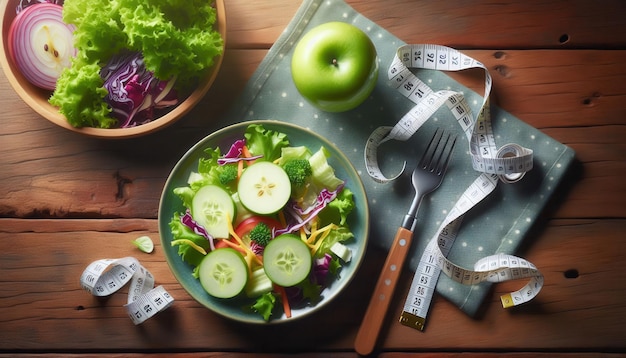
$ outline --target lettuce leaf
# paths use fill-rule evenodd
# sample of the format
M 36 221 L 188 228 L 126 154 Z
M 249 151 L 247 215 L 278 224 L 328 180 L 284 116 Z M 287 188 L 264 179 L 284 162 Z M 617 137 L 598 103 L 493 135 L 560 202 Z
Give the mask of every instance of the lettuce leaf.
M 305 146 L 290 147 L 286 147 L 282 148 L 281 152 L 281 156 L 276 164 L 283 166 L 288 162 L 292 160 L 299 159 L 309 159 L 312 154 L 310 150 Z
M 218 164 L 218 160 L 221 156 L 221 152 L 219 147 L 214 148 L 209 148 L 205 149 L 206 155 L 198 160 L 198 172 L 191 172 L 187 182 L 188 186 L 178 187 L 173 190 L 175 194 L 179 196 L 186 208 L 191 208 L 192 199 L 196 192 L 201 188 L 207 185 L 217 185 L 222 187 L 232 194 L 236 191 L 236 187 L 232 185 L 223 185 L 220 178 L 223 173 L 228 170 L 227 166 Z
M 276 295 L 272 292 L 266 292 L 256 300 L 254 304 L 250 308 L 253 312 L 257 312 L 263 317 L 265 321 L 268 321 L 270 317 L 275 306 L 276 300 Z
M 324 255 L 331 252 L 330 248 L 337 242 L 342 242 L 354 238 L 354 234 L 346 227 L 342 226 L 338 228 L 330 231 L 329 235 L 323 241 L 315 255 L 316 258 L 322 257 Z
M 248 150 L 254 155 L 260 155 L 263 157 L 259 160 L 273 161 L 281 157 L 283 148 L 289 146 L 289 141 L 286 134 L 279 132 L 267 129 L 261 125 L 255 124 L 251 124 L 246 129 L 244 134 Z
M 326 148 L 322 146 L 316 152 L 312 154 L 309 160 L 312 170 L 312 181 L 319 187 L 326 188 L 330 190 L 335 190 L 336 188 L 344 183 L 342 179 L 337 178 L 335 174 L 334 168 L 329 165 L 327 159 L 330 155 L 330 153 Z
M 346 221 L 348 216 L 354 208 L 355 204 L 352 191 L 349 189 L 344 187 L 337 195 L 335 199 L 328 203 L 324 209 L 319 213 L 319 217 L 323 226 L 333 223 L 343 226 L 346 225 Z
M 155 76 L 160 79 L 167 79 L 176 76 L 178 81 L 187 82 L 198 77 L 204 70 L 212 66 L 217 55 L 221 54 L 223 42 L 219 33 L 211 30 L 216 20 L 216 10 L 211 5 L 211 1 L 201 0 L 162 0 L 158 1 L 140 0 L 117 0 L 122 5 L 119 10 L 120 20 L 128 37 L 129 44 L 143 53 L 147 68 L 154 72 Z
M 197 234 L 187 226 L 182 223 L 180 217 L 180 213 L 175 213 L 170 221 L 169 226 L 173 236 L 173 240 L 172 241 L 180 239 L 186 239 L 191 241 L 208 251 L 210 250 L 210 244 L 208 240 L 202 236 Z M 189 245 L 182 244 L 178 246 L 178 253 L 185 262 L 192 266 L 197 267 L 205 256 Z
M 110 116 L 111 109 L 104 100 L 108 92 L 103 86 L 104 82 L 99 75 L 100 66 L 96 64 L 74 65 L 65 69 L 57 80 L 56 89 L 50 98 L 49 103 L 59 108 L 60 113 L 64 115 L 72 126 L 77 127 L 82 127 L 86 126 L 100 128 L 110 128 L 118 122 Z
M 123 49 L 128 41 L 127 36 L 124 32 L 119 19 L 119 15 L 117 9 L 117 1 L 103 0 L 66 0 L 63 5 L 63 21 L 69 24 L 74 24 L 77 28 L 73 34 L 75 46 L 79 51 L 77 57 L 82 62 L 95 63 L 108 61 L 109 58 Z

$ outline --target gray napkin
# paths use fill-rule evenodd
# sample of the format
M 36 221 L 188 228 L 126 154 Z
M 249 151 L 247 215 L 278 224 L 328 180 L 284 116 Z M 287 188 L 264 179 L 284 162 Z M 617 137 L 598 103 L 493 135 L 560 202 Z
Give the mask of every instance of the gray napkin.
M 409 175 L 437 126 L 458 132 L 459 136 L 451 166 L 441 187 L 424 201 L 420 210 L 411 255 L 407 260 L 409 268 L 414 272 L 427 242 L 436 232 L 438 226 L 463 192 L 479 174 L 472 169 L 467 140 L 448 108 L 442 108 L 407 142 L 394 141 L 383 144 L 379 152 L 383 173 L 391 175 L 400 170 L 403 162 L 407 161 L 407 171 L 401 178 L 391 184 L 378 184 L 367 175 L 364 162 L 364 145 L 370 133 L 379 126 L 392 126 L 413 107 L 412 103 L 387 85 L 386 73 L 398 47 L 405 43 L 360 14 L 341 0 L 305 0 L 285 30 L 275 43 L 250 80 L 241 96 L 220 124 L 225 125 L 254 119 L 274 119 L 306 127 L 326 137 L 345 153 L 360 174 L 369 200 L 371 219 L 370 244 L 388 249 L 412 199 L 413 190 L 409 180 Z M 491 109 L 494 135 L 498 146 L 513 142 L 534 150 L 534 167 L 520 182 L 513 184 L 500 183 L 490 195 L 466 214 L 455 243 L 448 257 L 458 265 L 471 269 L 479 258 L 497 253 L 514 254 L 566 172 L 574 157 L 574 151 L 513 116 L 502 109 L 492 105 Z M 380 62 L 380 72 L 377 86 L 369 99 L 356 109 L 342 113 L 326 113 L 315 108 L 300 96 L 293 83 L 290 70 L 292 52 L 300 37 L 315 26 L 328 21 L 342 21 L 356 25 L 368 34 L 375 44 Z M 460 285 L 442 274 L 436 290 L 469 315 L 474 316 L 488 293 L 490 285 L 486 283 L 470 286 Z M 463 86 L 442 72 L 421 69 L 416 75 L 435 90 L 446 89 L 463 92 L 476 114 L 482 101 L 482 96 Z M 520 282 L 520 288 L 526 283 Z

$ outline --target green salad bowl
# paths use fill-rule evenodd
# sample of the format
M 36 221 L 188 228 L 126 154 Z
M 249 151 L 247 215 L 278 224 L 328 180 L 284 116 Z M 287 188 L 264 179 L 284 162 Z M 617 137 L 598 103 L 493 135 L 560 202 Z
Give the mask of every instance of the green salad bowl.
M 334 145 L 321 136 L 307 129 L 288 123 L 272 120 L 260 120 L 252 122 L 242 122 L 221 129 L 209 135 L 191 147 L 175 165 L 165 184 L 160 201 L 158 219 L 160 238 L 166 260 L 174 276 L 187 293 L 200 304 L 219 315 L 235 321 L 253 324 L 278 324 L 293 321 L 310 316 L 319 311 L 343 292 L 355 276 L 364 258 L 369 236 L 369 211 L 367 198 L 360 176 L 345 155 Z M 245 129 L 252 123 L 262 125 L 268 129 L 281 132 L 286 134 L 292 146 L 306 146 L 314 152 L 323 145 L 329 152 L 328 163 L 334 168 L 336 176 L 345 181 L 345 187 L 351 189 L 356 205 L 348 217 L 347 223 L 355 238 L 343 243 L 352 251 L 352 259 L 342 266 L 339 273 L 321 293 L 320 300 L 314 304 L 300 305 L 292 308 L 291 317 L 286 317 L 278 300 L 272 315 L 267 322 L 260 314 L 248 309 L 257 299 L 246 297 L 243 293 L 231 299 L 221 299 L 210 296 L 202 287 L 199 280 L 192 276 L 193 267 L 183 261 L 178 253 L 178 247 L 170 245 L 173 239 L 169 224 L 175 212 L 183 214 L 186 210 L 181 200 L 173 191 L 177 187 L 186 186 L 189 174 L 197 170 L 198 160 L 205 155 L 204 149 L 219 147 L 222 153 L 226 153 L 234 141 L 244 138 Z

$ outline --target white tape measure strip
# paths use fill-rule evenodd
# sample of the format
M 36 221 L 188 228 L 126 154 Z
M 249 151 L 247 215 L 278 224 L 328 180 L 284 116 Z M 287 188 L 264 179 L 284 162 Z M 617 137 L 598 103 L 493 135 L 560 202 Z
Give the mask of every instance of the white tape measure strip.
M 400 319 L 400 323 L 420 330 L 424 329 L 426 317 L 435 291 L 437 281 L 441 272 L 462 284 L 473 285 L 484 281 L 497 282 L 515 279 L 530 278 L 530 282 L 520 290 L 502 296 L 501 301 L 505 308 L 526 302 L 536 296 L 543 284 L 543 276 L 530 262 L 512 255 L 500 254 L 485 257 L 477 262 L 473 270 L 466 269 L 454 264 L 446 257 L 455 240 L 463 215 L 494 190 L 498 182 L 513 183 L 520 180 L 533 166 L 533 151 L 516 144 L 507 144 L 497 150 L 490 117 L 489 98 L 491 87 L 491 76 L 483 64 L 456 50 L 445 46 L 419 44 L 403 46 L 399 48 L 388 72 L 390 84 L 406 97 L 416 104 L 394 127 L 378 127 L 369 137 L 365 147 L 365 160 L 368 173 L 375 180 L 382 183 L 392 181 L 401 175 L 407 163 L 399 173 L 388 179 L 378 167 L 378 147 L 388 140 L 407 140 L 445 103 L 468 138 L 473 169 L 481 173 L 454 205 L 423 253 L 414 276 Z M 483 101 L 476 120 L 462 93 L 452 91 L 434 91 L 414 75 L 409 68 L 421 68 L 446 71 L 456 71 L 479 67 L 485 71 L 485 89 Z
M 81 287 L 91 294 L 99 297 L 111 295 L 119 290 L 130 281 L 128 303 L 124 306 L 129 316 L 135 325 L 138 325 L 156 314 L 166 309 L 174 302 L 174 298 L 161 286 L 154 287 L 155 280 L 151 273 L 147 270 L 132 256 L 118 259 L 100 259 L 89 264 L 81 275 L 80 280 Z
M 473 270 L 466 269 L 455 264 L 446 258 L 453 245 L 464 214 L 495 189 L 498 182 L 497 174 L 481 174 L 470 186 L 456 203 L 442 223 L 438 232 L 429 242 L 421 258 L 414 276 L 400 319 L 400 323 L 420 330 L 424 329 L 427 315 L 439 275 L 442 272 L 457 282 L 468 285 L 477 284 L 481 282 L 500 282 L 525 278 L 529 278 L 530 282 L 520 290 L 502 295 L 501 300 L 504 309 L 527 302 L 537 295 L 543 284 L 543 277 L 534 265 L 526 260 L 515 256 L 502 253 L 485 257 L 476 262 Z
M 368 173 L 375 180 L 382 183 L 396 179 L 401 173 L 387 179 L 378 166 L 378 146 L 391 139 L 406 141 L 445 103 L 468 138 L 473 168 L 480 172 L 499 175 L 503 177 L 511 175 L 519 180 L 523 174 L 533 168 L 532 150 L 520 146 L 521 150 L 517 155 L 504 158 L 498 156 L 498 151 L 492 131 L 488 104 L 491 90 L 491 77 L 485 65 L 454 49 L 444 46 L 419 44 L 421 45 L 406 45 L 399 48 L 388 72 L 389 83 L 407 98 L 416 104 L 390 131 L 388 127 L 379 127 L 369 137 L 365 147 L 365 162 Z M 434 91 L 411 72 L 410 68 L 420 68 L 447 71 L 457 71 L 475 68 L 483 69 L 485 73 L 485 89 L 483 101 L 477 119 L 473 114 L 462 93 L 446 90 Z

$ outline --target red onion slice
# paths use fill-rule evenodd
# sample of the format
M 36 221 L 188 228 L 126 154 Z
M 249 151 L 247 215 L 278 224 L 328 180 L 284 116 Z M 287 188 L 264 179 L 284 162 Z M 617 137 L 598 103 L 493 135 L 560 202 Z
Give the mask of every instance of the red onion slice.
M 73 32 L 76 27 L 64 23 L 62 19 L 62 6 L 50 3 L 39 3 L 27 7 L 16 16 L 10 27 L 8 36 L 9 42 L 9 52 L 14 62 L 26 79 L 35 86 L 50 90 L 54 90 L 57 80 L 61 73 L 66 67 L 70 67 L 71 58 L 76 55 L 76 50 L 73 45 Z

